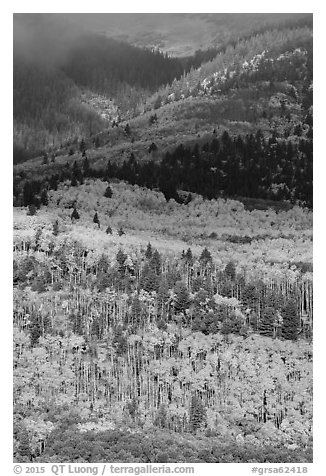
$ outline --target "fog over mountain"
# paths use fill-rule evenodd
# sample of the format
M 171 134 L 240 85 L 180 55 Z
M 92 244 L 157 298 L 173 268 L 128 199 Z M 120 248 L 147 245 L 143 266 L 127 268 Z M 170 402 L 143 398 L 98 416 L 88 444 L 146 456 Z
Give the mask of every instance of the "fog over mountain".
M 250 13 L 246 14 L 240 13 L 129 13 L 112 13 L 108 14 L 96 13 L 86 14 L 74 13 L 62 15 L 69 21 L 92 31 L 99 32 L 108 36 L 127 41 L 138 46 L 146 46 L 157 47 L 173 55 L 182 56 L 194 53 L 197 49 L 215 46 L 219 46 L 233 35 L 238 36 L 261 27 L 300 18 L 306 14 L 282 13 Z
M 13 35 L 14 57 L 21 59 L 29 60 L 51 64 L 62 64 L 66 57 L 67 53 L 72 47 L 76 45 L 86 30 L 76 25 L 63 17 L 56 14 L 46 14 L 38 13 L 20 14 L 13 15 Z
M 232 38 L 237 38 L 247 34 L 252 31 L 272 25 L 302 18 L 307 15 L 303 13 L 251 13 L 245 14 L 209 13 L 74 13 L 52 14 L 14 14 L 14 30 L 15 46 L 19 44 L 25 52 L 31 47 L 33 52 L 48 59 L 47 51 L 51 51 L 51 57 L 59 58 L 76 39 L 86 32 L 100 33 L 119 40 L 126 41 L 137 46 L 158 48 L 175 56 L 182 56 L 193 54 L 196 50 L 219 46 Z M 58 46 L 53 52 L 53 42 Z

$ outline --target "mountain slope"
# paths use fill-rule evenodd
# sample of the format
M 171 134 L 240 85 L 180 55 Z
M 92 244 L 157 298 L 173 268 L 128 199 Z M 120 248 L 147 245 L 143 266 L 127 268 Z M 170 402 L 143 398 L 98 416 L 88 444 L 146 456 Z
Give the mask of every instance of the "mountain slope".
M 270 30 L 260 24 L 261 33 L 251 36 L 246 29 L 247 38 L 242 40 L 229 40 L 220 48 L 197 52 L 195 56 L 179 59 L 169 58 L 161 53 L 137 48 L 98 35 L 90 34 L 84 29 L 77 28 L 65 18 L 63 24 L 60 15 L 14 15 L 14 161 L 18 162 L 46 151 L 75 143 L 83 137 L 94 140 L 94 136 L 108 127 L 108 118 L 113 116 L 107 110 L 106 101 L 110 102 L 109 109 L 115 110 L 114 117 L 130 118 L 146 110 L 156 109 L 165 104 L 180 101 L 175 116 L 173 108 L 166 108 L 164 113 L 166 125 L 162 128 L 162 121 L 157 122 L 157 136 L 186 130 L 197 133 L 218 125 L 225 125 L 230 131 L 241 132 L 248 131 L 248 123 L 255 122 L 263 114 L 268 116 L 269 124 L 261 120 L 259 126 L 263 131 L 278 128 L 278 124 L 272 125 L 274 118 L 278 116 L 277 107 L 269 107 L 269 101 L 274 93 L 276 103 L 281 100 L 290 98 L 290 105 L 299 101 L 292 97 L 294 84 L 278 79 L 269 91 L 262 78 L 258 79 L 244 71 L 244 65 L 251 62 L 267 49 L 271 59 L 291 49 L 291 42 L 305 50 L 312 33 L 308 16 L 284 22 L 284 18 L 278 18 L 279 23 Z M 303 121 L 295 103 L 292 112 L 292 123 Z M 299 88 L 299 96 L 305 91 L 306 96 L 310 95 L 309 82 L 305 79 L 305 84 Z M 212 99 L 208 109 L 216 112 L 201 115 L 200 111 L 207 106 L 206 97 Z M 295 82 L 303 82 L 304 71 L 299 68 Z M 153 129 L 145 128 L 145 135 L 151 136 Z M 214 59 L 197 67 L 207 58 L 211 59 L 216 55 Z M 248 18 L 244 23 L 249 26 Z M 187 97 L 188 101 L 179 100 Z M 165 83 L 171 84 L 162 88 Z M 158 92 L 151 95 L 159 87 Z
M 218 48 L 227 43 L 252 34 L 258 30 L 263 30 L 274 25 L 282 26 L 287 22 L 303 20 L 308 16 L 304 14 L 250 13 L 246 14 L 208 13 L 185 13 L 113 14 L 80 14 L 63 14 L 64 18 L 75 24 L 94 32 L 125 41 L 137 46 L 158 48 L 170 55 L 182 57 L 194 54 L 198 49 Z

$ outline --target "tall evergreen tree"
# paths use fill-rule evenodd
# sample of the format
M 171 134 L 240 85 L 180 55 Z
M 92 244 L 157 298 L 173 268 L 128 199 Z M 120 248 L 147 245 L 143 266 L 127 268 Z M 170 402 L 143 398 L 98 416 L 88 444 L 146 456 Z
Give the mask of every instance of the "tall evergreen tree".
M 180 280 L 177 284 L 176 282 L 175 291 L 176 295 L 175 300 L 175 305 L 174 303 L 176 313 L 183 313 L 189 308 L 190 302 L 190 297 L 189 292 L 185 284 L 181 281 Z
M 145 257 L 149 260 L 151 259 L 153 252 L 152 247 L 150 241 L 147 246 L 146 252 L 145 253 Z
M 157 147 L 155 143 L 153 142 L 152 142 L 148 150 L 149 155 L 152 151 L 153 152 L 157 151 Z
M 140 287 L 146 291 L 148 292 L 152 292 L 153 291 L 158 292 L 159 286 L 159 279 L 157 275 L 148 262 L 147 262 L 142 271 L 142 273 L 140 281 Z
M 261 317 L 258 326 L 259 333 L 262 335 L 272 337 L 274 332 L 275 310 L 271 307 L 265 307 L 261 312 Z
M 206 411 L 204 406 L 202 402 L 197 395 L 193 395 L 191 401 L 191 403 L 189 415 L 189 422 L 190 430 L 192 433 L 196 433 L 199 428 L 204 424 L 207 417 Z
M 128 342 L 123 332 L 122 326 L 118 326 L 116 330 L 112 342 L 118 356 L 121 356 L 127 352 L 128 346 Z
M 184 258 L 186 263 L 190 266 L 194 265 L 193 264 L 193 257 L 192 252 L 190 248 L 189 247 L 184 256 Z
M 207 248 L 208 247 L 205 247 L 202 252 L 199 259 L 200 261 L 203 265 L 207 265 L 208 263 L 212 263 L 212 258 L 211 254 Z
M 83 174 L 85 177 L 89 176 L 90 170 L 89 162 L 87 157 L 86 156 L 83 160 L 82 166 Z
M 159 275 L 161 271 L 161 258 L 160 254 L 157 249 L 155 249 L 150 259 L 150 264 L 155 273 Z
M 226 266 L 224 271 L 227 277 L 233 281 L 235 280 L 236 274 L 236 269 L 233 261 L 229 261 Z
M 49 202 L 48 201 L 48 194 L 46 189 L 43 189 L 41 193 L 40 199 L 42 204 L 45 206 L 47 206 Z
M 100 223 L 97 212 L 95 212 L 93 219 L 93 223 L 97 224 L 100 229 Z
M 283 338 L 294 341 L 297 340 L 300 325 L 300 321 L 297 303 L 293 300 L 290 300 L 283 308 L 281 314 L 283 318 L 282 333 Z
M 74 221 L 72 220 L 77 220 L 81 217 L 80 216 L 76 208 L 75 206 L 71 215 L 71 220 Z
M 54 236 L 58 236 L 59 232 L 59 223 L 58 219 L 54 222 L 53 227 L 53 232 L 52 232 Z
M 120 237 L 125 234 L 124 230 L 123 229 L 121 225 L 118 231 L 118 234 Z
M 82 153 L 86 151 L 86 144 L 84 138 L 81 139 L 83 140 L 81 140 L 79 148 Z
M 34 204 L 30 204 L 29 206 L 28 204 L 28 209 L 27 214 L 28 216 L 32 216 L 36 215 L 36 210 L 37 212 L 36 206 Z
M 116 256 L 116 260 L 118 263 L 119 267 L 119 271 L 123 273 L 125 271 L 126 267 L 125 262 L 127 258 L 127 256 L 120 248 Z
M 18 449 L 19 453 L 22 457 L 26 457 L 29 461 L 31 460 L 32 452 L 31 447 L 30 440 L 27 429 L 23 427 L 18 433 L 19 448 Z
M 104 196 L 104 197 L 108 198 L 112 198 L 113 194 L 112 190 L 110 186 L 111 185 L 108 185 L 105 191 Z
M 34 346 L 38 343 L 39 338 L 42 336 L 43 331 L 41 321 L 38 315 L 32 315 L 30 320 L 31 320 L 29 332 L 30 332 L 31 345 Z

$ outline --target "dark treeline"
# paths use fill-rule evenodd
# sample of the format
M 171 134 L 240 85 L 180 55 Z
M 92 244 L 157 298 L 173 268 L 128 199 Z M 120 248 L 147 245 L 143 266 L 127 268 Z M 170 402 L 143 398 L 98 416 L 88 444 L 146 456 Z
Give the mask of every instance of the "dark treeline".
M 99 178 L 105 180 L 115 178 L 152 189 L 160 189 L 167 200 L 172 198 L 178 201 L 184 201 L 179 197 L 178 190 L 189 192 L 189 200 L 192 193 L 197 193 L 208 199 L 220 197 L 246 197 L 250 198 L 298 201 L 312 208 L 312 190 L 313 150 L 312 141 L 301 139 L 297 144 L 290 141 L 279 141 L 275 137 L 265 140 L 259 130 L 255 135 L 232 137 L 225 131 L 222 136 L 200 146 L 196 144 L 192 147 L 186 147 L 181 144 L 174 151 L 164 153 L 161 163 L 150 160 L 146 162 L 137 161 L 134 154 L 121 165 L 109 161 L 106 169 L 92 169 L 86 157 L 81 166 L 75 161 L 72 167 L 69 163 L 59 172 L 44 180 L 25 180 L 22 190 L 22 180 L 14 180 L 14 190 L 15 202 L 17 206 L 40 205 L 47 189 L 56 189 L 59 182 L 70 180 L 73 187 L 83 182 L 85 177 Z M 149 150 L 155 153 L 157 148 L 153 142 Z
M 234 197 L 238 196 L 267 199 L 302 201 L 308 206 L 312 206 L 312 141 L 302 140 L 297 144 L 271 138 L 266 142 L 259 130 L 255 135 L 231 138 L 225 131 L 220 139 L 215 138 L 209 143 L 204 144 L 201 149 L 197 143 L 193 148 L 184 147 L 181 143 L 173 152 L 167 152 L 160 163 L 149 162 L 145 163 L 138 163 L 133 156 L 121 166 L 109 163 L 107 174 L 148 188 L 159 188 L 164 194 L 167 199 L 178 198 L 177 189 L 197 193 L 209 199 L 220 197 Z
M 115 95 L 123 83 L 153 91 L 161 85 L 169 83 L 183 74 L 183 67 L 181 61 L 176 58 L 171 58 L 161 52 L 137 47 L 100 36 L 91 35 L 84 38 L 82 42 L 70 52 L 62 70 L 78 85 L 86 87 L 99 92 Z

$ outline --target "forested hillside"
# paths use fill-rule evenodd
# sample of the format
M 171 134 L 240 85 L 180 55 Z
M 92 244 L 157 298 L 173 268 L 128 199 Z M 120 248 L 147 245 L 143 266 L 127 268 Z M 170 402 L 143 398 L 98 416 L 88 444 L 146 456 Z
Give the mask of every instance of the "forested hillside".
M 185 206 L 164 199 L 162 194 L 117 183 L 109 185 L 88 181 L 75 188 L 62 186 L 49 194 L 47 206 L 37 210 L 16 209 L 14 226 L 15 415 L 16 461 L 106 461 L 191 461 L 196 462 L 257 461 L 310 461 L 311 434 L 312 320 L 311 212 L 297 208 L 285 212 L 246 211 L 239 202 L 194 200 Z M 184 434 L 181 451 L 174 436 L 170 432 Z M 142 454 L 142 431 L 146 431 L 148 445 Z M 166 448 L 166 438 L 173 438 L 176 447 Z M 115 446 L 107 449 L 110 440 Z M 130 450 L 131 441 L 137 450 Z
M 203 48 L 178 58 L 142 46 L 161 41 L 166 51 L 183 51 L 187 31 L 180 32 L 180 44 L 172 21 L 170 43 L 161 32 L 139 31 L 139 23 L 123 38 L 123 24 L 118 25 L 109 39 L 101 21 L 71 23 L 68 15 L 17 16 L 14 61 L 13 277 L 14 373 L 14 458 L 15 462 L 250 463 L 312 463 L 313 262 L 312 258 L 313 156 L 313 68 L 311 15 L 290 15 L 215 17 L 208 15 L 183 18 L 183 25 L 199 24 L 190 49 L 203 37 Z
M 160 52 L 133 46 L 82 30 L 76 30 L 76 26 L 68 23 L 61 25 L 54 18 L 51 23 L 46 16 L 38 15 L 34 19 L 32 14 L 28 20 L 18 15 L 14 23 L 14 161 L 19 162 L 82 139 L 93 139 L 98 133 L 107 129 L 112 122 L 101 108 L 101 98 L 94 102 L 84 101 L 85 94 L 104 95 L 118 108 L 116 118 L 129 120 L 145 111 L 157 110 L 166 104 L 176 106 L 162 111 L 166 124 L 158 124 L 156 136 L 164 135 L 166 127 L 173 129 L 175 118 L 181 131 L 204 131 L 217 125 L 226 126 L 229 131 L 234 130 L 248 132 L 248 125 L 257 126 L 269 133 L 274 130 L 282 134 L 296 134 L 293 130 L 296 126 L 304 124 L 312 102 L 311 84 L 312 80 L 312 24 L 309 16 L 277 24 L 268 24 L 256 31 L 248 30 L 245 37 L 231 37 L 217 47 L 197 51 L 194 55 L 182 58 L 174 58 Z
M 96 110 L 82 101 L 82 91 L 92 91 L 98 94 L 104 94 L 116 99 L 117 104 L 121 106 L 121 112 L 136 106 L 139 100 L 151 91 L 181 75 L 183 66 L 177 61 L 166 57 L 162 54 L 139 49 L 103 38 L 85 36 L 76 47 L 72 47 L 62 65 L 42 63 L 36 60 L 30 61 L 18 54 L 14 59 L 14 130 L 15 162 L 37 155 L 51 148 L 56 148 L 74 138 L 91 137 L 108 126 L 107 122 L 100 116 Z M 129 101 L 123 100 L 126 95 Z

